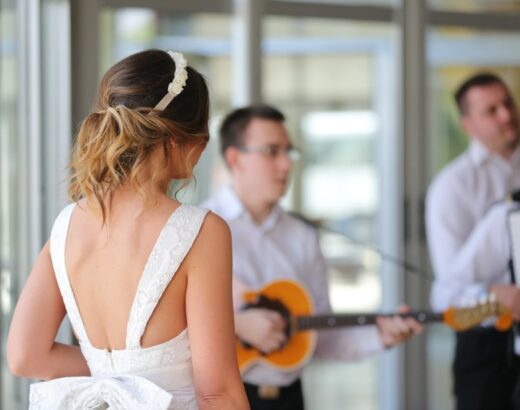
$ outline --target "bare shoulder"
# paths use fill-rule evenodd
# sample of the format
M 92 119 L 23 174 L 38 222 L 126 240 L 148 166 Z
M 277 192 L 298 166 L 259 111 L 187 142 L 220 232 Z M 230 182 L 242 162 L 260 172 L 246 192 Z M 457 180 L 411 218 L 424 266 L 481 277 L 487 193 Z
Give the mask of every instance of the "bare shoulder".
M 200 277 L 200 273 L 204 276 L 209 273 L 214 273 L 219 271 L 226 272 L 231 272 L 231 235 L 230 230 L 226 222 L 220 217 L 215 214 L 210 212 L 206 216 L 198 235 L 187 258 L 189 261 L 186 266 L 189 266 L 189 274 L 193 279 L 193 275 Z
M 211 212 L 206 215 L 198 235 L 198 236 L 193 245 L 191 255 L 196 258 L 201 257 L 207 258 L 209 256 L 214 257 L 226 255 L 231 252 L 231 232 L 226 222 L 219 216 Z
M 206 216 L 200 231 L 200 236 L 209 239 L 215 239 L 219 238 L 223 239 L 231 237 L 230 229 L 227 223 L 221 217 L 210 211 Z

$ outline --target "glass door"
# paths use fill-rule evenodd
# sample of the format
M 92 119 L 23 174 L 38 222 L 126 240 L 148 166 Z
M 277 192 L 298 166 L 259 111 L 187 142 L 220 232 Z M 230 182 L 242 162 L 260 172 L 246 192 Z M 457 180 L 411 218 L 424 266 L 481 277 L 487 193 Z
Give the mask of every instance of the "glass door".
M 393 29 L 389 23 L 362 23 L 343 20 L 281 17 L 268 16 L 264 21 L 263 97 L 265 101 L 278 107 L 286 114 L 288 126 L 294 143 L 303 150 L 303 159 L 295 169 L 292 186 L 285 200 L 286 206 L 323 225 L 321 239 L 322 249 L 328 263 L 331 303 L 335 312 L 374 312 L 382 309 L 383 294 L 380 274 L 381 260 L 373 248 L 379 247 L 381 226 L 381 183 L 396 184 L 396 175 L 383 175 L 383 166 L 380 154 L 381 141 L 395 138 L 394 131 L 386 126 L 392 119 L 391 101 L 386 97 L 392 94 L 392 82 L 382 81 L 394 62 Z M 356 363 L 314 362 L 306 370 L 304 379 L 307 405 L 311 409 L 375 409 L 379 408 L 380 392 L 378 374 L 381 358 L 371 358 Z

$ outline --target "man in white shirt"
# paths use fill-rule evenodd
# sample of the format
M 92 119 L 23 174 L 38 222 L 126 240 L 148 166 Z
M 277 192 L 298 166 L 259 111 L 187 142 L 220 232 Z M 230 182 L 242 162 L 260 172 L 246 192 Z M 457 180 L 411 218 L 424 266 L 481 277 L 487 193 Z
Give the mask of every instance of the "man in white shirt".
M 432 305 L 435 310 L 442 311 L 450 305 L 458 305 L 479 299 L 490 292 L 495 294 L 500 302 L 511 309 L 515 320 L 520 319 L 520 290 L 512 284 L 508 263 L 511 257 L 507 226 L 507 214 L 512 206 L 506 199 L 509 193 L 520 188 L 519 118 L 515 103 L 505 83 L 498 77 L 492 74 L 482 73 L 471 77 L 460 86 L 455 95 L 460 115 L 460 124 L 472 141 L 466 151 L 446 167 L 433 181 L 427 194 L 426 221 L 429 250 L 436 277 L 431 296 Z M 519 360 L 513 353 L 513 341 L 512 332 L 498 332 L 492 327 L 483 327 L 457 334 L 454 368 L 455 392 L 458 409 L 513 409 L 512 397 L 519 370 Z
M 224 119 L 221 129 L 221 150 L 232 177 L 232 187 L 227 188 L 201 205 L 211 209 L 227 221 L 232 233 L 236 332 L 238 337 L 263 352 L 271 352 L 281 347 L 286 339 L 285 322 L 277 312 L 259 308 L 240 310 L 241 304 L 240 296 L 247 289 L 258 290 L 268 283 L 280 279 L 292 279 L 301 283 L 306 287 L 313 299 L 316 313 L 330 313 L 326 265 L 319 247 L 318 233 L 315 228 L 282 210 L 278 203 L 287 189 L 293 160 L 299 154 L 292 145 L 284 124 L 284 115 L 270 106 L 252 106 L 233 111 Z M 414 319 L 390 318 L 379 318 L 378 325 L 355 328 L 323 331 L 319 335 L 315 356 L 341 360 L 354 360 L 371 354 L 401 342 L 421 331 L 421 327 Z M 303 399 L 300 380 L 302 369 L 287 372 L 275 369 L 269 365 L 260 363 L 254 365 L 243 374 L 247 393 L 253 410 L 268 409 L 283 409 L 292 410 L 303 409 Z

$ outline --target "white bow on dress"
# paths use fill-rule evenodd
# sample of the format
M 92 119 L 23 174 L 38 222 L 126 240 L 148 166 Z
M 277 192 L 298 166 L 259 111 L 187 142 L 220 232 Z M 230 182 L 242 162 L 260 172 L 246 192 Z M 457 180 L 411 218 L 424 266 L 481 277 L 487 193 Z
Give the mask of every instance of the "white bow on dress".
M 167 410 L 172 400 L 172 395 L 144 377 L 125 375 L 115 375 L 111 376 L 79 377 L 66 377 L 30 385 L 30 397 L 29 410 L 88 410 L 99 409 L 122 410 L 146 410 L 150 409 Z

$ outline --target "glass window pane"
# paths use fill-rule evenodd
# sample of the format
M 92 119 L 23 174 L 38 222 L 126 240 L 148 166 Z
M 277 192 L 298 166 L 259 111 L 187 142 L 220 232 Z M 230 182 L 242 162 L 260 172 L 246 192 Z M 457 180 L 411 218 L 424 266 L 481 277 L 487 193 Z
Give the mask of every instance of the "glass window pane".
M 355 5 L 363 6 L 372 5 L 394 5 L 399 4 L 400 0 L 323 0 L 319 1 L 313 0 L 283 0 L 286 1 L 298 3 L 312 3 L 317 4 L 315 3 L 324 4 L 322 3 L 331 4 Z
M 459 119 L 453 95 L 457 87 L 469 76 L 479 71 L 491 71 L 501 76 L 508 84 L 517 102 L 520 102 L 520 60 L 516 51 L 520 42 L 520 34 L 481 32 L 472 30 L 436 29 L 430 31 L 427 39 L 429 71 L 429 105 L 430 111 L 429 150 L 431 157 L 431 167 L 429 171 L 431 178 L 449 162 L 461 153 L 467 147 L 468 139 L 459 126 Z M 428 379 L 429 402 L 429 409 L 453 408 L 451 363 L 454 351 L 454 333 L 441 326 L 433 326 L 428 329 L 427 346 Z
M 451 0 L 429 0 L 429 4 L 432 8 L 468 12 L 490 11 L 497 12 L 520 12 L 520 3 L 516 0 L 502 0 L 498 1 L 480 0 L 459 0 L 455 1 Z
M 379 272 L 380 262 L 376 254 L 365 247 L 357 245 L 358 241 L 369 246 L 378 243 L 379 169 L 376 141 L 385 137 L 383 106 L 391 103 L 382 97 L 390 94 L 383 89 L 391 86 L 381 80 L 384 70 L 388 71 L 394 57 L 391 39 L 395 33 L 390 25 L 316 19 L 303 19 L 280 17 L 268 17 L 263 21 L 266 38 L 264 45 L 263 88 L 264 100 L 280 108 L 287 115 L 287 124 L 294 143 L 303 149 L 304 157 L 295 168 L 293 183 L 284 201 L 286 205 L 310 218 L 324 223 L 338 234 L 322 232 L 322 248 L 329 265 L 331 303 L 335 311 L 375 311 L 381 306 L 382 294 Z M 310 409 L 378 408 L 377 358 L 354 364 L 336 363 L 313 363 L 306 372 L 305 382 L 311 384 L 313 388 L 305 389 Z
M 15 2 L 0 1 L 0 153 L 0 267 L 0 322 L 1 350 L 0 363 L 1 367 L 0 408 L 13 409 L 20 405 L 19 388 L 19 381 L 10 372 L 5 361 L 6 345 L 8 330 L 17 296 L 18 280 L 18 272 L 16 264 L 18 233 L 16 222 L 18 218 L 16 199 L 16 187 L 19 183 L 16 172 L 16 161 L 19 141 L 18 122 L 18 78 L 19 68 L 17 62 L 17 51 L 20 47 L 17 35 L 17 10 Z

